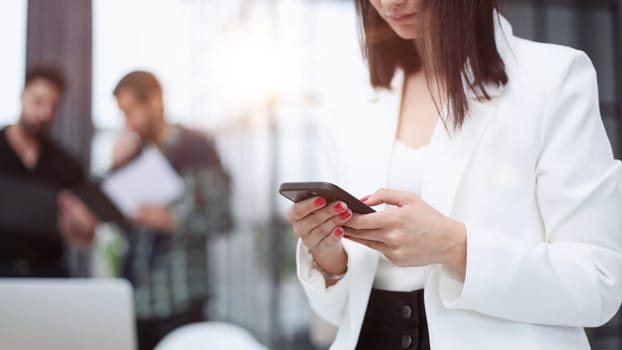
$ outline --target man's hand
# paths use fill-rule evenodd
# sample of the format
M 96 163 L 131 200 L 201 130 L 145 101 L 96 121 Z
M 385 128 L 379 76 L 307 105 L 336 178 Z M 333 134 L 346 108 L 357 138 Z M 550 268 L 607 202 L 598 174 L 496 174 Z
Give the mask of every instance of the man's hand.
M 139 136 L 131 132 L 127 131 L 120 134 L 115 141 L 113 148 L 112 157 L 112 167 L 116 168 L 125 164 L 136 155 L 139 151 L 141 147 L 141 140 Z
M 59 211 L 58 218 L 59 231 L 64 238 L 72 245 L 80 249 L 85 249 L 89 247 L 92 241 L 94 235 L 94 231 L 97 220 L 94 214 L 74 195 L 68 191 L 62 191 L 57 198 Z
M 131 219 L 133 223 L 166 233 L 174 233 L 173 230 L 174 216 L 170 209 L 164 206 L 158 205 L 143 205 L 138 209 L 136 213 Z

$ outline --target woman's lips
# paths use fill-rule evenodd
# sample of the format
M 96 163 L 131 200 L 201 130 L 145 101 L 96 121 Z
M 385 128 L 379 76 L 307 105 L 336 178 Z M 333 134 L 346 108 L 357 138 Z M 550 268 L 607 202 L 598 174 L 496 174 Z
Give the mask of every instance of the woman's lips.
M 410 19 L 417 15 L 417 12 L 412 12 L 414 13 L 400 14 L 388 16 L 389 19 L 394 22 L 402 22 Z

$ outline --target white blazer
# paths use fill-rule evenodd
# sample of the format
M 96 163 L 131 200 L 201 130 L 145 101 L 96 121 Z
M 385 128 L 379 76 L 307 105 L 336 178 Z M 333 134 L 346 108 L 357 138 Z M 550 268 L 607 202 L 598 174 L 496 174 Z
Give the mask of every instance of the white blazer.
M 425 284 L 425 302 L 432 350 L 569 350 L 590 348 L 582 327 L 596 327 L 606 322 L 616 313 L 621 301 L 622 263 L 622 183 L 620 162 L 614 160 L 600 115 L 595 68 L 584 53 L 570 48 L 532 42 L 514 37 L 509 23 L 502 18 L 496 27 L 498 47 L 507 69 L 509 84 L 503 89 L 495 89 L 493 101 L 481 102 L 472 97 L 467 120 L 460 132 L 449 134 L 440 122 L 434 132 L 429 148 L 430 160 L 423 179 L 422 198 L 442 213 L 464 223 L 467 229 L 467 269 L 464 283 L 455 279 L 441 266 L 431 266 Z M 386 186 L 389 161 L 397 126 L 403 77 L 399 75 L 394 79 L 392 91 L 375 91 L 375 97 L 354 102 L 335 114 L 323 132 L 323 157 L 327 171 L 322 180 L 333 181 L 360 197 Z M 344 239 L 348 257 L 348 273 L 335 285 L 326 289 L 322 275 L 311 267 L 311 255 L 301 243 L 297 249 L 297 272 L 312 308 L 323 318 L 340 328 L 331 349 L 346 350 L 355 348 L 372 286 L 379 256 L 376 251 Z

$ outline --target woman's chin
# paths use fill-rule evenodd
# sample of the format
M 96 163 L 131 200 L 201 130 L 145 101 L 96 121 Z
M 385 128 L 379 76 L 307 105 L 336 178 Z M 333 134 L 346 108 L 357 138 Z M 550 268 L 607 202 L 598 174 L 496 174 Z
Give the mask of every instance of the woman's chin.
M 414 30 L 410 28 L 406 28 L 392 27 L 393 31 L 401 38 L 405 40 L 411 40 L 418 39 L 422 36 Z

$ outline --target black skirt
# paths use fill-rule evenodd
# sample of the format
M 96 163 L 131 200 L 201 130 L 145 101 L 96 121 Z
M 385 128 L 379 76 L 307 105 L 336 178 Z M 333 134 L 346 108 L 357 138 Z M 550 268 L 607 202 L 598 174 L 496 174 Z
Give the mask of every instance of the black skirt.
M 411 292 L 398 292 L 372 289 L 356 350 L 399 350 L 403 349 L 414 350 L 430 350 L 429 337 L 423 297 L 423 289 Z

